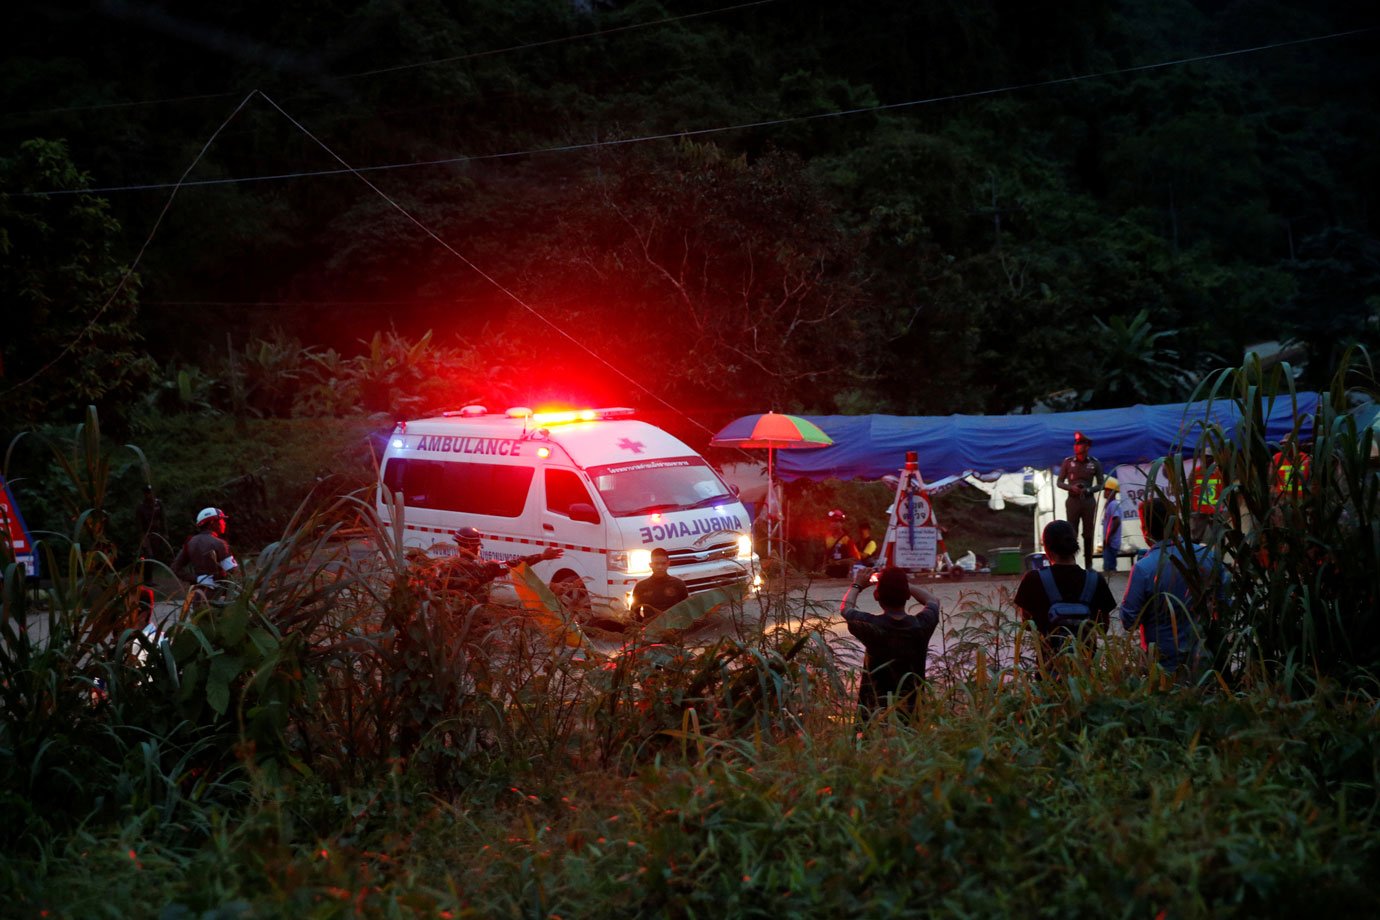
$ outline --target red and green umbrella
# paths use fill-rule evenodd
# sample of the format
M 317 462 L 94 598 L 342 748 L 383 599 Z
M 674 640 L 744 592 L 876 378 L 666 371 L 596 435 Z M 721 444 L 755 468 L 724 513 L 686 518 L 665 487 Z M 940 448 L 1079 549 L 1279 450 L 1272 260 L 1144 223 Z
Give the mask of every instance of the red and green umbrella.
M 731 422 L 715 435 L 711 442 L 715 446 L 778 449 L 820 448 L 830 446 L 833 442 L 831 438 L 812 422 L 796 416 L 772 412 L 762 414 L 748 415 Z
M 805 419 L 787 414 L 770 412 L 741 417 L 730 423 L 718 432 L 709 443 L 715 446 L 768 449 L 768 506 L 770 510 L 774 501 L 773 458 L 775 449 L 804 449 L 828 447 L 835 442 L 817 426 Z M 774 526 L 769 528 L 768 539 L 769 544 Z

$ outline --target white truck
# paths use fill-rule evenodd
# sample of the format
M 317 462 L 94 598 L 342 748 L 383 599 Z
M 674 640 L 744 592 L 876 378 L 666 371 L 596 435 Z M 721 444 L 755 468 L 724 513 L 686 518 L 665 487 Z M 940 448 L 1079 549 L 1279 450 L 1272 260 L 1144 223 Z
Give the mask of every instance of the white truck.
M 751 592 L 760 588 L 761 576 L 751 537 L 751 521 L 741 501 L 704 459 L 675 437 L 632 416 L 625 408 L 542 413 L 519 407 L 500 412 L 471 406 L 439 416 L 400 423 L 390 437 L 381 462 L 377 506 L 386 523 L 399 496 L 406 544 L 438 557 L 455 554 L 454 531 L 473 526 L 482 534 L 482 557 L 499 561 L 536 553 L 551 545 L 565 550 L 561 558 L 537 563 L 534 570 L 559 593 L 582 607 L 587 595 L 591 611 L 626 621 L 633 585 L 650 574 L 650 551 L 659 546 L 669 551 L 671 574 L 683 580 L 691 594 L 740 584 Z

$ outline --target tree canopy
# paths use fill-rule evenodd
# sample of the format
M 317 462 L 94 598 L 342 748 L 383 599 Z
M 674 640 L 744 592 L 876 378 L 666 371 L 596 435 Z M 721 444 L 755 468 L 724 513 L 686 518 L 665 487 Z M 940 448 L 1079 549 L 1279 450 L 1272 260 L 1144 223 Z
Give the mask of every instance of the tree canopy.
M 8 305 L 5 381 L 21 379 L 71 347 L 46 373 L 62 382 L 10 412 L 11 421 L 104 399 L 131 400 L 148 368 L 132 351 L 141 337 L 159 366 L 234 380 L 226 346 L 246 358 L 256 342 L 297 343 L 303 370 L 249 396 L 256 411 L 279 414 L 343 399 L 330 362 L 370 360 L 377 333 L 454 350 L 475 372 L 428 387 L 492 400 L 607 399 L 716 417 L 764 407 L 818 411 L 1009 412 L 1070 400 L 1077 405 L 1181 399 L 1204 368 L 1234 362 L 1255 341 L 1296 339 L 1310 347 L 1309 373 L 1323 379 L 1339 342 L 1380 345 L 1377 293 L 1376 31 L 1346 3 L 1017 3 L 885 0 L 864 8 L 809 0 L 740 4 L 638 0 L 499 0 L 310 4 L 231 1 L 195 11 L 164 3 L 108 3 L 89 11 L 25 2 L 9 13 L 13 51 L 0 66 L 0 153 Z M 127 285 L 114 293 L 179 176 L 217 130 Z M 380 390 L 350 404 L 396 410 Z M 171 370 L 162 392 L 181 392 Z

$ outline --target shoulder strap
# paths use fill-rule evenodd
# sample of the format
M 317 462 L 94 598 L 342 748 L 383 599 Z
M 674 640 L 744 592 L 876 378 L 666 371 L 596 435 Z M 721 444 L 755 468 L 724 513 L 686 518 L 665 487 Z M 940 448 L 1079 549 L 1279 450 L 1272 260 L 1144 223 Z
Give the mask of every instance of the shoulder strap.
M 1085 582 L 1082 593 L 1079 600 L 1091 610 L 1091 605 L 1096 589 L 1098 582 L 1098 578 L 1097 573 L 1090 569 L 1085 571 Z
M 1057 603 L 1062 601 L 1062 595 L 1058 588 L 1053 576 L 1052 569 L 1047 566 L 1037 570 L 1048 600 L 1052 604 Z

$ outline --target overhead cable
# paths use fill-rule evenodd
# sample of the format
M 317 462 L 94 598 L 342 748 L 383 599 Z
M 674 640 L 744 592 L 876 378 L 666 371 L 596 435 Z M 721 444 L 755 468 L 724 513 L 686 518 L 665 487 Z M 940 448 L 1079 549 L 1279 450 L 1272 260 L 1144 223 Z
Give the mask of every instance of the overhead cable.
M 181 187 L 212 186 L 333 176 L 452 165 L 485 161 L 584 151 L 666 140 L 683 139 L 817 120 L 868 114 L 997 95 L 1174 67 L 1363 34 L 1373 29 L 1360 29 L 1341 32 L 1092 73 L 1009 85 L 898 102 L 720 126 L 496 153 L 464 155 L 420 161 L 392 163 L 357 167 L 199 180 L 175 183 Z M 163 182 L 101 187 L 81 190 L 53 190 L 45 192 L 16 192 L 16 196 L 47 194 L 104 194 L 167 189 L 175 184 Z
M 215 140 L 245 106 L 253 96 L 253 91 L 243 99 L 209 137 L 184 171 L 181 180 L 174 185 L 143 243 L 106 300 L 85 325 L 59 353 L 24 379 L 0 391 L 0 398 L 28 386 L 54 366 L 75 348 L 82 338 L 88 335 L 115 300 L 128 285 L 169 210 L 181 187 L 181 183 L 197 165 Z
M 329 156 L 341 164 L 343 171 L 354 175 L 378 196 L 424 233 L 488 283 L 561 336 L 659 403 L 711 435 L 713 431 L 660 396 L 577 339 L 528 303 L 521 297 L 469 259 L 396 200 L 381 189 L 360 171 L 355 169 L 328 145 L 265 94 L 257 93 L 301 132 L 320 147 Z

